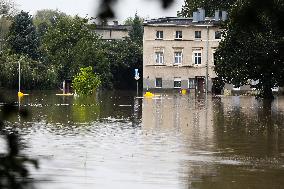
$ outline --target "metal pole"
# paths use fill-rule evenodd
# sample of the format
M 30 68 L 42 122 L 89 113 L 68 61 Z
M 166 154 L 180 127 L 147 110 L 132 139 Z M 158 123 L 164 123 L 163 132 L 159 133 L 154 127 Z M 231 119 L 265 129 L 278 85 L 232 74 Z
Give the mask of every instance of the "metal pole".
M 207 36 L 206 51 L 206 82 L 205 80 L 206 84 L 206 90 L 205 88 L 206 95 L 207 97 L 208 91 L 208 67 L 209 53 L 209 26 L 207 26 Z
M 18 78 L 19 82 L 18 84 L 19 84 L 18 88 L 19 86 L 18 92 L 20 92 L 21 88 L 20 89 L 21 79 L 21 73 L 20 69 L 21 71 L 20 61 L 19 59 L 18 63 L 18 67 L 19 67 L 18 73 L 19 79 Z
M 138 79 L 137 81 L 137 97 L 138 95 Z

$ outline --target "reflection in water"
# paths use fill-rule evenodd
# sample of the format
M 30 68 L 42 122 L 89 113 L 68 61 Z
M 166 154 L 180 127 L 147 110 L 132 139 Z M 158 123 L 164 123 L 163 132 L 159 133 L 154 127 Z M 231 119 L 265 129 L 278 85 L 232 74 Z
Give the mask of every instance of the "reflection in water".
M 215 98 L 202 96 L 173 94 L 162 94 L 152 99 L 135 98 L 135 92 L 104 91 L 91 97 L 80 98 L 55 96 L 56 91 L 48 92 L 33 92 L 22 100 L 22 107 L 27 107 L 33 115 L 26 121 L 13 118 L 9 121 L 18 125 L 18 129 L 22 136 L 30 146 L 25 148 L 26 153 L 41 160 L 40 165 L 41 169 L 32 175 L 39 181 L 38 188 L 42 189 L 50 188 L 175 188 L 281 188 L 284 183 L 282 179 L 284 175 L 284 97 L 278 97 L 270 107 L 252 97 L 242 97 L 238 96 Z

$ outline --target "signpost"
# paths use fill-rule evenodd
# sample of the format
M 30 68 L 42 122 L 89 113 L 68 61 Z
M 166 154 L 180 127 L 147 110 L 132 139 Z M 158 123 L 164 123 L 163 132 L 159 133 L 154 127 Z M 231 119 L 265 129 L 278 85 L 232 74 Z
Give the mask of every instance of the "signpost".
M 140 79 L 138 69 L 135 69 L 135 74 L 134 79 L 136 80 L 137 84 L 137 97 L 138 95 L 138 80 Z

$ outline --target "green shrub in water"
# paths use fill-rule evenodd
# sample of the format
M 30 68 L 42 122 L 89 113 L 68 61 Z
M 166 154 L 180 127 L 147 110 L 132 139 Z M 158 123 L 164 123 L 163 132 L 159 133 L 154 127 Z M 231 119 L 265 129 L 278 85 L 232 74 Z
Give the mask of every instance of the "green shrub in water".
M 93 69 L 90 65 L 89 67 L 81 68 L 79 73 L 77 73 L 72 82 L 72 86 L 76 93 L 80 95 L 91 95 L 101 84 L 100 76 L 98 74 L 94 73 Z

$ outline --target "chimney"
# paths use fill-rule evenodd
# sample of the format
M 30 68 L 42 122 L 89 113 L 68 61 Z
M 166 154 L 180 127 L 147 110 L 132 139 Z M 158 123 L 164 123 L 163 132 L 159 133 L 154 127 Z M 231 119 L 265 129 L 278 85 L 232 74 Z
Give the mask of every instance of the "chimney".
M 193 22 L 198 22 L 199 20 L 198 16 L 198 12 L 193 12 Z
M 220 12 L 222 11 L 216 10 L 215 11 L 215 21 L 219 21 L 220 19 Z
M 223 21 L 227 20 L 227 15 L 229 14 L 225 11 L 222 11 L 222 18 L 221 16 L 222 20 Z
M 118 26 L 118 21 L 113 21 L 113 25 L 116 26 Z
M 198 21 L 204 21 L 205 19 L 205 9 L 201 8 L 198 8 L 198 12 L 199 16 L 197 17 L 199 17 Z

